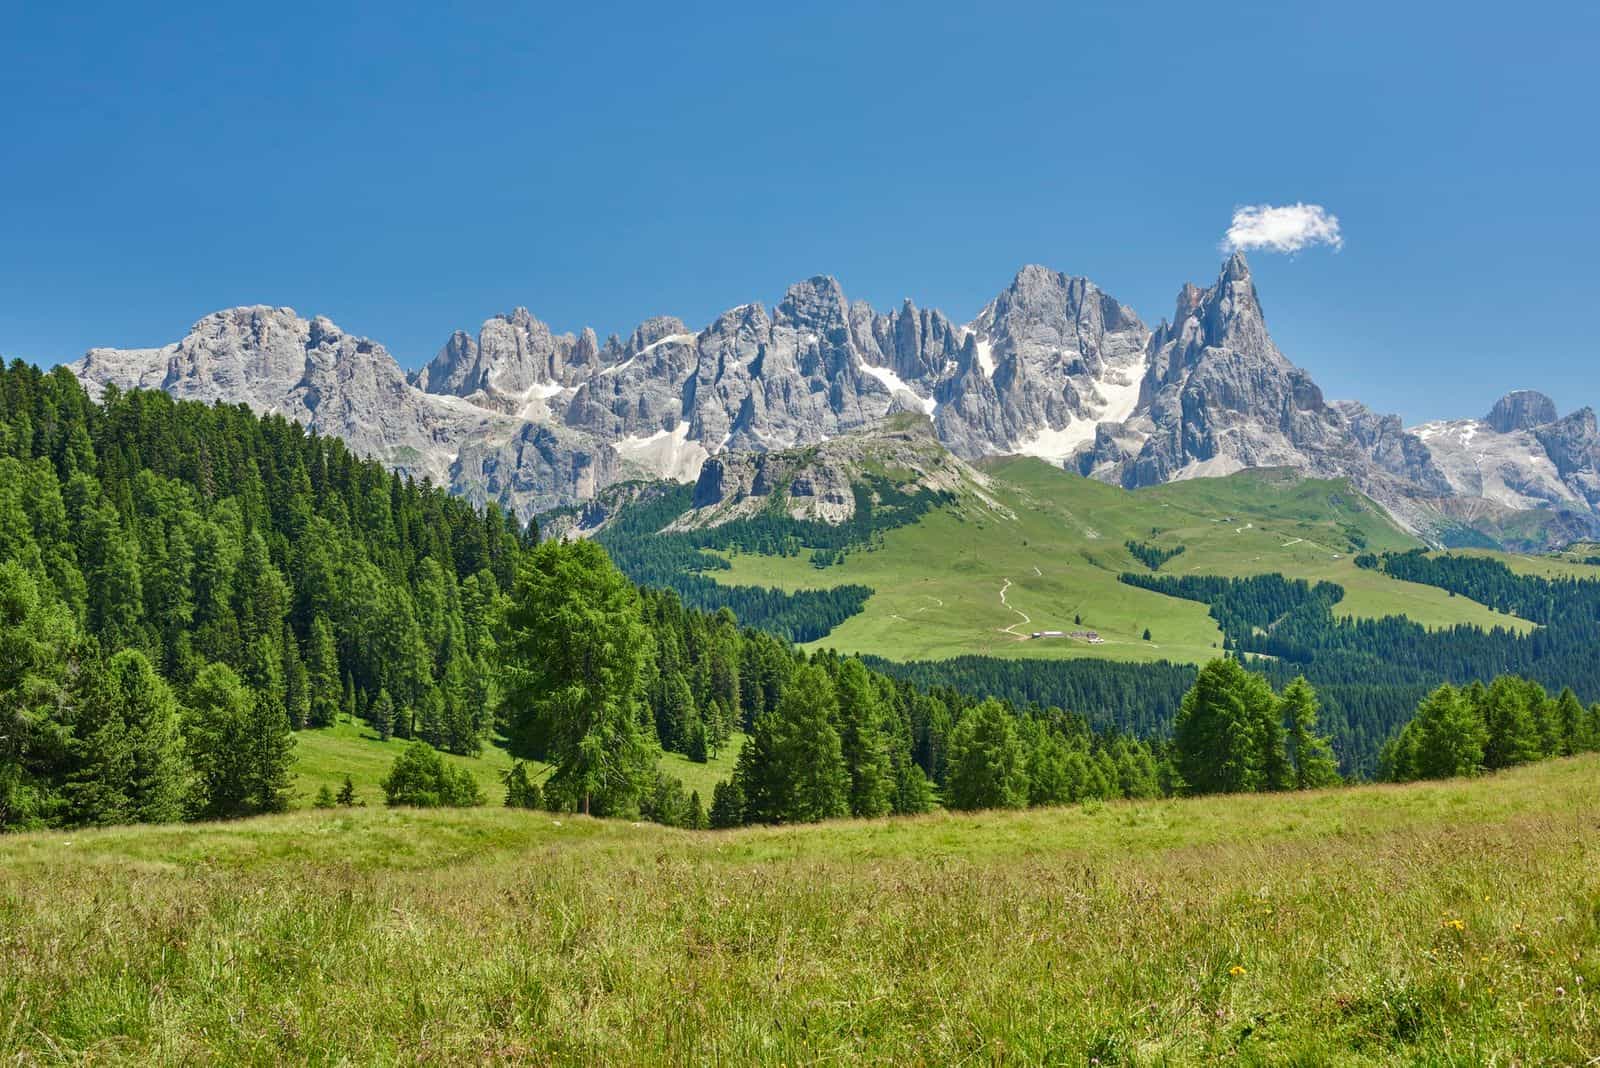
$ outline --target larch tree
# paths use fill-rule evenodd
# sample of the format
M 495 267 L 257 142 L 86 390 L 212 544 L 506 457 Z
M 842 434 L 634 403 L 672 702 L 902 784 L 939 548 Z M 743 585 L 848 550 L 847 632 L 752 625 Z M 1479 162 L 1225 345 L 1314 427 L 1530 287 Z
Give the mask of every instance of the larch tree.
M 948 739 L 947 772 L 944 800 L 952 807 L 962 809 L 1016 808 L 1027 804 L 1029 785 L 1026 766 L 1026 755 L 1011 714 L 997 701 L 991 698 L 968 710 L 957 722 Z
M 517 577 L 505 621 L 505 640 L 501 648 L 501 699 L 514 752 L 526 758 L 546 760 L 554 765 L 549 785 L 577 797 L 580 812 L 589 814 L 598 794 L 608 812 L 623 812 L 634 806 L 654 764 L 655 747 L 640 719 L 639 703 L 652 661 L 652 638 L 642 620 L 638 591 L 610 562 L 599 545 L 583 539 L 572 543 L 548 541 L 533 551 Z
M 1288 724 L 1288 751 L 1294 770 L 1294 785 L 1296 789 L 1317 789 L 1335 785 L 1340 781 L 1336 759 L 1329 739 L 1317 733 L 1319 704 L 1315 690 L 1303 676 L 1298 676 L 1284 689 L 1281 699 L 1281 719 Z

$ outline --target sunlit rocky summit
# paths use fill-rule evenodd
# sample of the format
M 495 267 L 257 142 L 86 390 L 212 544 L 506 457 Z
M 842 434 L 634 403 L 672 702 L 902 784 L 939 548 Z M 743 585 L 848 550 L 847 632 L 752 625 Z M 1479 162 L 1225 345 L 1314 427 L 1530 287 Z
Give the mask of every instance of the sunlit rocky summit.
M 821 276 L 792 285 L 777 306 L 738 304 L 698 330 L 669 315 L 645 320 L 627 338 L 558 334 L 522 307 L 450 337 L 429 364 L 408 376 L 379 342 L 347 335 L 325 318 L 304 319 L 288 308 L 244 307 L 211 313 L 174 344 L 154 349 L 93 349 L 71 367 L 90 389 L 157 387 L 181 398 L 244 404 L 343 438 L 358 452 L 477 501 L 495 501 L 524 515 L 589 499 L 611 484 L 636 478 L 695 481 L 708 457 L 772 451 L 827 441 L 903 412 L 928 418 L 939 442 L 965 461 L 1021 452 L 1130 488 L 1257 467 L 1286 467 L 1321 477 L 1348 477 L 1409 529 L 1437 541 L 1551 543 L 1600 532 L 1600 434 L 1591 408 L 1561 417 L 1552 399 L 1527 391 L 1510 392 L 1486 417 L 1412 426 L 1353 402 L 1333 402 L 1273 344 L 1245 257 L 1234 253 L 1209 287 L 1183 286 L 1171 319 L 1149 329 L 1134 311 L 1086 279 L 1028 265 L 967 325 L 908 300 L 888 313 L 848 299 L 837 280 Z

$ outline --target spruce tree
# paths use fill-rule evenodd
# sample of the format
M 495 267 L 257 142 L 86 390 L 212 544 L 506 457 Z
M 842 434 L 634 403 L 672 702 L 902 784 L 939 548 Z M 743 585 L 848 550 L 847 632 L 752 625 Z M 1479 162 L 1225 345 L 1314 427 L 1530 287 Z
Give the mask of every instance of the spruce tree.
M 688 811 L 685 821 L 685 826 L 694 830 L 703 830 L 709 828 L 709 821 L 698 791 L 691 792 Z
M 1409 761 L 1416 778 L 1442 778 L 1474 774 L 1484 763 L 1487 734 L 1482 720 L 1460 691 L 1447 684 L 1438 688 L 1425 698 L 1419 706 L 1415 719 L 1404 730 L 1414 733 Z
M 87 676 L 70 746 L 72 766 L 66 785 L 71 822 L 85 824 L 175 821 L 181 817 L 186 770 L 181 754 L 178 707 L 174 696 L 142 652 L 124 649 Z
M 1262 709 L 1269 705 L 1276 710 L 1269 686 L 1232 659 L 1218 659 L 1202 667 L 1192 688 L 1185 694 L 1173 727 L 1177 770 L 1190 793 L 1240 792 L 1260 789 L 1265 780 L 1261 733 L 1265 720 Z
M 285 623 L 281 645 L 283 650 L 283 665 L 282 672 L 285 689 L 285 705 L 292 727 L 297 730 L 303 730 L 310 726 L 311 716 L 311 692 L 310 677 L 299 651 L 299 645 L 289 625 Z
M 717 829 L 724 829 L 738 826 L 745 822 L 744 807 L 744 798 L 737 779 L 720 781 L 716 784 L 713 791 L 713 801 L 709 816 L 710 827 Z
M 1474 712 L 1483 723 L 1486 734 L 1482 756 L 1482 765 L 1491 770 L 1504 768 L 1538 759 L 1541 755 L 1541 740 L 1534 709 L 1530 705 L 1530 691 L 1509 675 L 1494 679 Z
M 353 781 L 350 775 L 346 774 L 336 798 L 337 804 L 342 807 L 357 807 L 359 803 Z
M 518 759 L 502 776 L 506 791 L 504 803 L 506 807 L 533 809 L 543 808 L 542 791 L 538 783 L 529 779 L 526 764 Z
M 381 687 L 369 710 L 370 721 L 380 740 L 387 742 L 393 737 L 396 714 L 394 703 L 387 690 Z
M 74 700 L 72 678 L 78 668 L 81 639 L 75 620 L 65 606 L 45 600 L 36 579 L 16 560 L 0 563 L 0 831 L 37 827 L 56 820 L 61 811 L 60 781 L 68 764 L 69 731 L 67 721 Z
M 204 818 L 228 818 L 286 809 L 292 779 L 293 739 L 281 701 L 251 692 L 228 666 L 214 663 L 201 670 L 190 690 L 185 734 L 196 777 L 191 804 L 194 814 Z

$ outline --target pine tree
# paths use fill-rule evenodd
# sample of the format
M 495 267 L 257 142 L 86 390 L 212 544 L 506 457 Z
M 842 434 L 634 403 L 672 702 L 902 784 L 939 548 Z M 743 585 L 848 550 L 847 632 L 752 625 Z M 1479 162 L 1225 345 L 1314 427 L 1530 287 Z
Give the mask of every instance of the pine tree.
M 698 791 L 693 791 L 690 796 L 689 809 L 685 821 L 685 826 L 694 830 L 703 830 L 709 828 L 709 821 Z
M 336 806 L 336 799 L 334 793 L 325 782 L 320 787 L 313 802 L 314 807 L 320 809 L 330 809 Z
M 1060 805 L 1076 799 L 1072 791 L 1068 762 L 1068 748 L 1063 738 L 1056 732 L 1039 725 L 1028 753 L 1026 766 L 1029 786 L 1028 801 L 1029 805 Z
M 1193 686 L 1184 697 L 1173 727 L 1177 771 L 1191 793 L 1240 792 L 1260 789 L 1266 781 L 1261 732 L 1267 718 L 1266 708 L 1277 709 L 1269 684 L 1231 659 L 1218 659 L 1202 667 Z M 1281 752 L 1281 723 L 1278 735 Z
M 213 663 L 200 672 L 189 692 L 188 749 L 197 776 L 191 804 L 195 814 L 204 818 L 227 818 L 286 809 L 292 780 L 293 738 L 281 703 L 267 696 L 251 693 L 228 666 Z
M 356 807 L 360 804 L 358 800 L 353 781 L 350 775 L 346 774 L 336 798 L 337 804 L 342 807 Z
M 1554 717 L 1559 727 L 1561 741 L 1558 755 L 1568 756 L 1591 749 L 1592 743 L 1588 733 L 1585 709 L 1570 687 L 1563 689 L 1556 702 Z
M 1481 719 L 1462 693 L 1449 685 L 1444 685 L 1432 692 L 1420 703 L 1415 719 L 1404 730 L 1415 735 L 1408 747 L 1411 751 L 1409 762 L 1410 777 L 1441 778 L 1473 774 L 1483 765 L 1487 733 Z
M 506 786 L 505 807 L 536 809 L 542 808 L 544 803 L 541 789 L 538 783 L 529 779 L 526 764 L 518 759 L 501 777 Z
M 305 730 L 311 723 L 311 690 L 309 674 L 299 652 L 299 646 L 291 628 L 285 623 L 282 641 L 283 657 L 282 673 L 285 687 L 285 706 L 294 730 Z
M 775 709 L 758 717 L 736 766 L 735 780 L 743 797 L 744 821 L 765 823 L 812 822 L 848 814 L 850 780 L 836 727 L 838 704 L 834 687 L 826 672 L 819 666 L 809 665 L 796 669 Z
M 1484 725 L 1486 736 L 1483 746 L 1482 765 L 1489 769 L 1501 769 L 1538 759 L 1541 754 L 1541 743 L 1538 729 L 1529 700 L 1530 692 L 1509 675 L 1493 680 L 1474 712 Z
M 16 560 L 0 563 L 0 831 L 41 826 L 56 819 L 62 804 L 58 786 L 68 764 L 69 733 L 66 722 L 74 697 L 70 683 L 79 661 L 80 634 L 73 616 L 63 605 L 44 600 L 35 579 Z

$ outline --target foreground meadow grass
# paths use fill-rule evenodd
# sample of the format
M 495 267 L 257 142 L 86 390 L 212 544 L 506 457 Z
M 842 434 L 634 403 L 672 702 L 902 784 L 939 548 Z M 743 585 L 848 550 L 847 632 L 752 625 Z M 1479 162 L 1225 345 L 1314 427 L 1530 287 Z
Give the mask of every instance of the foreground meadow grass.
M 234 824 L 23 835 L 0 841 L 0 1060 L 166 1063 L 719 1062 L 1103 1063 L 1583 1063 L 1600 1048 L 1600 758 L 1576 758 L 1475 781 L 1365 788 L 1297 796 L 1218 798 L 703 834 L 510 810 L 305 812 Z

